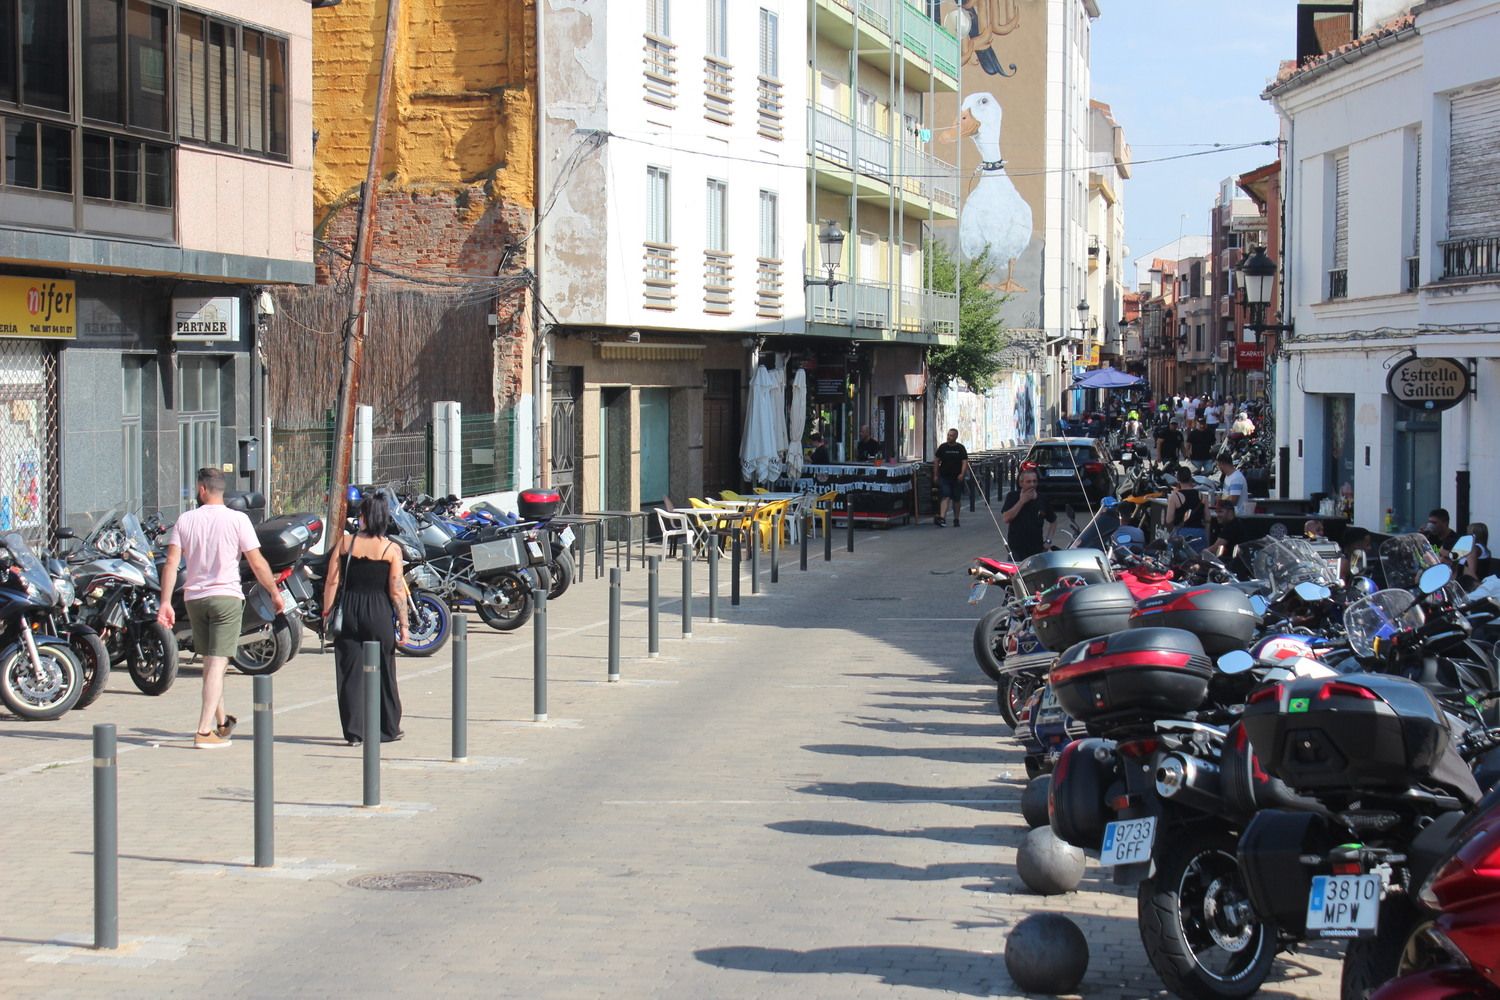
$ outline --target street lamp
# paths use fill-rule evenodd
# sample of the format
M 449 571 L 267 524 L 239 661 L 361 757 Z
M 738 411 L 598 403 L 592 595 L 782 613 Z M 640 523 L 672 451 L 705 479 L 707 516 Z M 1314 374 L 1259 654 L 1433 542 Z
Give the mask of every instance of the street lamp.
M 1293 324 L 1265 324 L 1264 319 L 1266 310 L 1269 304 L 1277 270 L 1276 265 L 1267 255 L 1263 246 L 1257 246 L 1241 266 L 1237 279 L 1251 313 L 1250 327 L 1257 335 L 1268 332 L 1289 333 L 1293 331 Z
M 819 227 L 818 234 L 822 265 L 826 272 L 826 278 L 821 280 L 804 277 L 804 288 L 813 285 L 821 285 L 827 288 L 830 301 L 833 287 L 843 283 L 834 276 L 841 260 L 841 252 L 845 236 L 833 219 L 823 220 Z

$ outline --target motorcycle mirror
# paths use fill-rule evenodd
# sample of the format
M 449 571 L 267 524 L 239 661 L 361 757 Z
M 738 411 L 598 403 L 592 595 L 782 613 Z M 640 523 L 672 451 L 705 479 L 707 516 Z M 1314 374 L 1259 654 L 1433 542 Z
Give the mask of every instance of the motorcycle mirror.
M 1349 556 L 1349 570 L 1351 577 L 1355 577 L 1364 575 L 1367 568 L 1367 563 L 1368 559 L 1366 551 L 1362 549 L 1356 549 Z
M 1217 665 L 1221 673 L 1233 675 L 1245 672 L 1253 668 L 1256 660 L 1245 650 L 1233 650 L 1219 657 Z
M 1461 559 L 1465 557 L 1473 551 L 1474 543 L 1473 535 L 1464 535 L 1457 539 L 1450 550 L 1451 555 L 1456 558 Z
M 54 533 L 54 537 L 60 540 L 69 539 L 73 539 L 77 537 L 76 532 L 70 527 L 63 526 L 58 528 Z
M 1452 568 L 1444 563 L 1426 568 L 1419 578 L 1418 587 L 1422 594 L 1427 595 L 1435 593 L 1451 582 L 1453 575 Z
M 1265 598 L 1262 595 L 1256 594 L 1249 598 L 1253 610 L 1258 617 L 1263 617 L 1266 613 L 1269 606 Z
M 1294 592 L 1303 602 L 1312 603 L 1324 600 L 1331 596 L 1331 591 L 1325 586 L 1308 581 L 1305 581 L 1294 586 Z

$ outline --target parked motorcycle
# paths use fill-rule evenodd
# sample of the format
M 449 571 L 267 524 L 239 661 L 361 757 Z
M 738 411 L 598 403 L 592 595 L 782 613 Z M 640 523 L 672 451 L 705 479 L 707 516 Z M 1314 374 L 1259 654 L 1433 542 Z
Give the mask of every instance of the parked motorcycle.
M 46 632 L 67 639 L 84 672 L 83 690 L 75 709 L 86 708 L 96 700 L 106 688 L 111 670 L 109 653 L 96 630 L 81 620 L 77 614 L 78 604 L 74 580 L 64 560 L 50 554 L 39 554 L 53 581 L 58 599 L 52 610 L 41 622 Z M 67 529 L 58 529 L 57 538 L 72 537 L 72 532 Z
M 0 538 L 0 644 L 0 700 L 9 711 L 23 719 L 41 721 L 58 718 L 75 706 L 83 692 L 84 672 L 66 639 L 33 629 L 33 623 L 49 615 L 59 600 L 51 575 L 19 532 L 11 531 Z

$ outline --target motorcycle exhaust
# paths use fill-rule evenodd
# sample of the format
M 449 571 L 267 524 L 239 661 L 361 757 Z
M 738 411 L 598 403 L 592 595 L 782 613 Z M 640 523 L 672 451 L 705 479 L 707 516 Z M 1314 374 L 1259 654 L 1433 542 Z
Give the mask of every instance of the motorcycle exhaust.
M 1221 806 L 1220 783 L 1220 769 L 1216 764 L 1180 753 L 1169 753 L 1160 760 L 1156 768 L 1155 785 L 1157 793 L 1162 799 L 1180 803 L 1204 812 L 1214 812 Z
M 456 580 L 453 585 L 455 591 L 464 597 L 477 602 L 483 602 L 485 598 L 485 591 L 481 588 L 467 581 L 461 580 Z

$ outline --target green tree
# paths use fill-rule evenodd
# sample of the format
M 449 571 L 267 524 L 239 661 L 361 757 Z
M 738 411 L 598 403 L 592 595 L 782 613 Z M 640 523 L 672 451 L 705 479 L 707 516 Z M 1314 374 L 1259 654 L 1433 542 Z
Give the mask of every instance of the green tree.
M 930 239 L 926 244 L 932 288 L 942 291 L 959 291 L 958 342 L 951 346 L 930 347 L 928 351 L 929 378 L 940 388 L 959 380 L 975 392 L 983 392 L 992 386 L 998 366 L 998 356 L 1008 343 L 1001 316 L 1002 306 L 1008 297 L 995 292 L 990 286 L 993 268 L 988 249 L 979 258 L 959 263 L 951 249 L 940 241 Z

